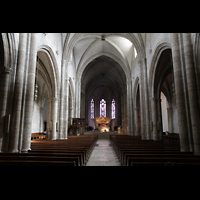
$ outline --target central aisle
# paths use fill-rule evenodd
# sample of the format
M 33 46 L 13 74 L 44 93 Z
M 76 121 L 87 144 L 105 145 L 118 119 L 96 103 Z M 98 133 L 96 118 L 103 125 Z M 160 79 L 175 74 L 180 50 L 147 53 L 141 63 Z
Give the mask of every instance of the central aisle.
M 98 139 L 97 143 L 88 161 L 86 166 L 121 166 L 121 165 L 115 153 L 113 148 L 110 144 L 110 143 L 109 139 L 105 138 L 101 138 L 103 139 Z

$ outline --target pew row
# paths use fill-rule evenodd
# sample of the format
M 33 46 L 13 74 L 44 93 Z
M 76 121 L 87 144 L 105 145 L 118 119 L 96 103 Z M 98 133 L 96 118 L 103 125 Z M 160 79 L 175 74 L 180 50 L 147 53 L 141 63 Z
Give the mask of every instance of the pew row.
M 200 166 L 200 155 L 194 155 L 193 152 L 180 152 L 180 142 L 177 140 L 168 140 L 166 139 L 161 141 L 147 140 L 141 140 L 141 138 L 137 136 L 119 135 L 110 135 L 110 140 L 113 147 L 123 167 L 124 166 Z
M 0 166 L 85 166 L 98 139 L 98 135 L 92 135 L 84 136 L 70 136 L 65 140 L 39 140 L 31 141 L 31 150 L 26 153 L 0 153 Z

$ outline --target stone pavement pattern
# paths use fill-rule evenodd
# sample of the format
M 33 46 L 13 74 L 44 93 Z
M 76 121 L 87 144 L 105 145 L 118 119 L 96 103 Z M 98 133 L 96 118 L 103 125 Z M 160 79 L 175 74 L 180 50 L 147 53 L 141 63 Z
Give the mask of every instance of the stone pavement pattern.
M 86 166 L 121 166 L 121 165 L 112 146 L 110 146 L 110 142 L 109 139 L 98 139 L 97 143 L 88 161 Z

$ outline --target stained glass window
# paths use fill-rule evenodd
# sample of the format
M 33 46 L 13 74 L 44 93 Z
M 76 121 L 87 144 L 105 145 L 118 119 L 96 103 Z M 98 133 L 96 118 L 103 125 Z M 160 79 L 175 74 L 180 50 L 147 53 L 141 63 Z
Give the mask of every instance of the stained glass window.
M 103 116 L 107 117 L 106 116 L 106 102 L 103 98 L 100 102 L 100 117 Z
M 91 103 L 91 117 L 93 120 L 94 116 L 94 100 L 92 98 Z
M 115 100 L 113 98 L 112 103 L 112 119 L 115 119 L 115 113 L 116 115 L 115 110 Z

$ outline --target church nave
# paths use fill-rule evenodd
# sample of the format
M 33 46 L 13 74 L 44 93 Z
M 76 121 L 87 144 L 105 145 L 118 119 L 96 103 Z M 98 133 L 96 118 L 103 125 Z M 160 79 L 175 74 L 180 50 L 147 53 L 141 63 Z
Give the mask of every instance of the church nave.
M 103 138 L 98 140 L 96 145 L 90 157 L 86 166 L 121 166 L 121 165 L 115 153 L 113 148 L 110 143 L 109 139 L 103 139 Z

